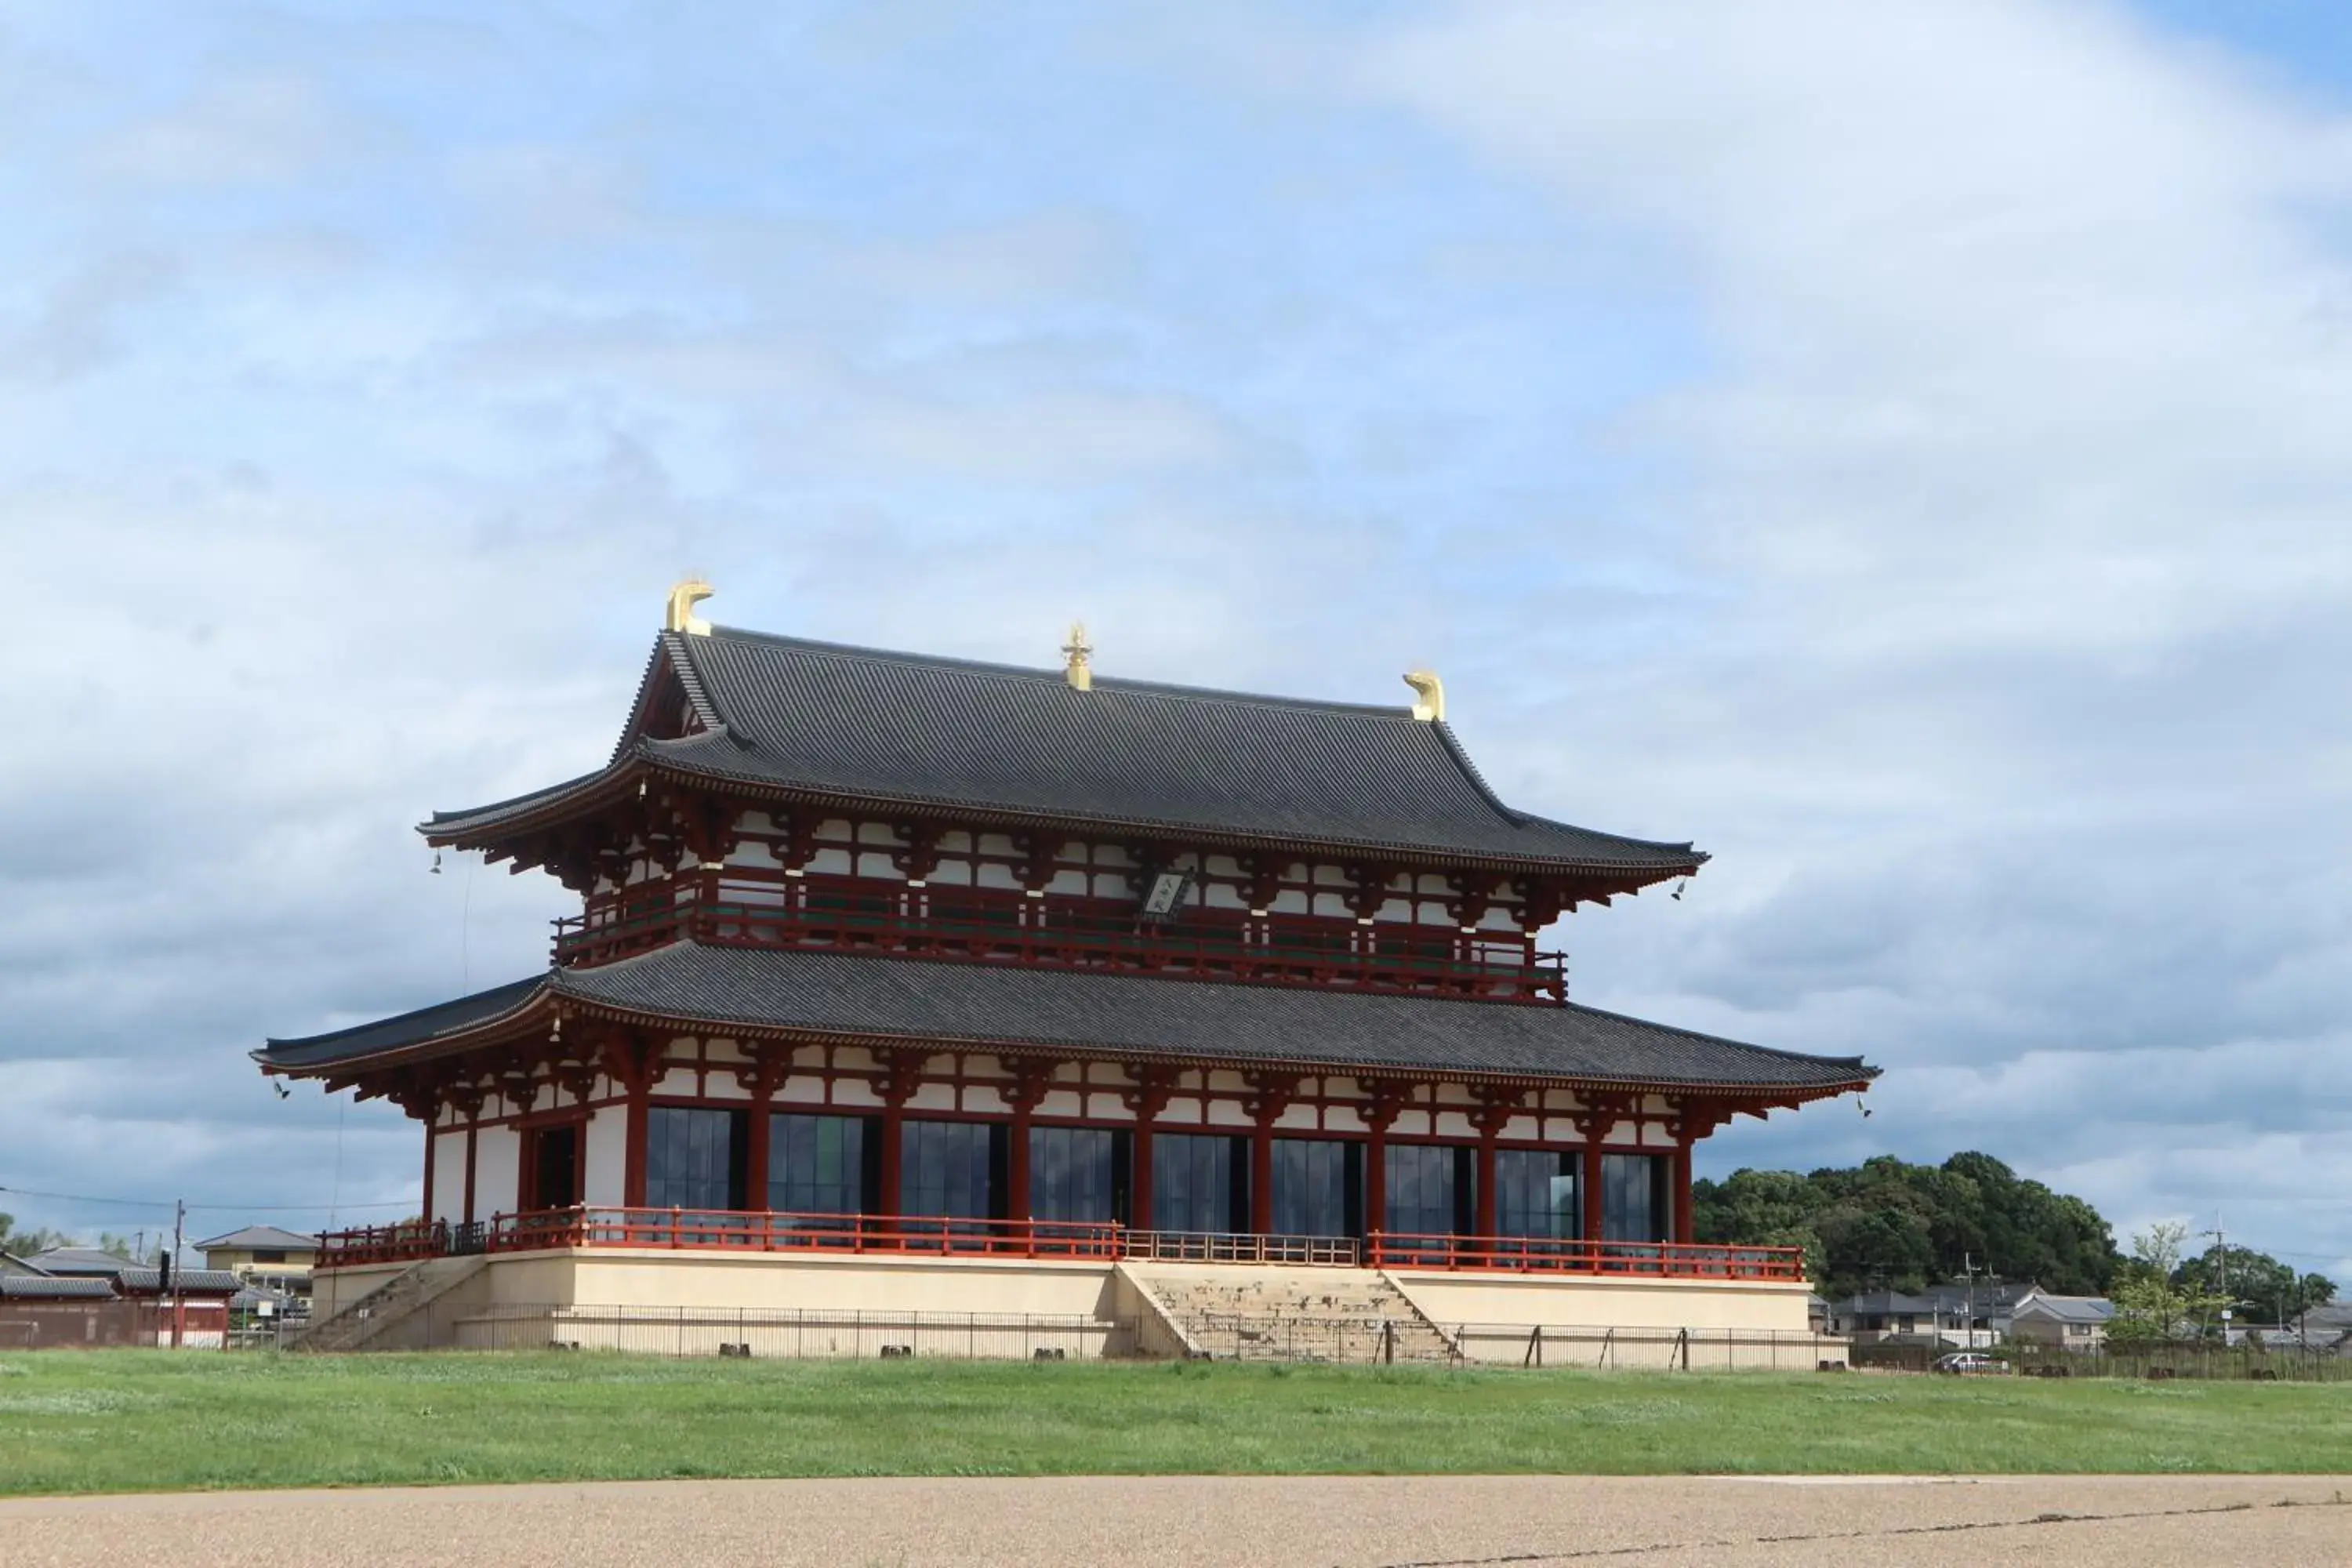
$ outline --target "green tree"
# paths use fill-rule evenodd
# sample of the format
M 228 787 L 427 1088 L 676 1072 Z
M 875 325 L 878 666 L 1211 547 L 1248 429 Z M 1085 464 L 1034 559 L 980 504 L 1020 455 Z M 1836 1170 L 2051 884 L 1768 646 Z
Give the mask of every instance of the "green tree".
M 2186 1279 L 2182 1256 L 2187 1226 L 2167 1221 L 2132 1237 L 2132 1256 L 2110 1293 L 2116 1310 L 2107 1328 L 2107 1341 L 2119 1346 L 2151 1345 L 2196 1336 L 2209 1322 L 2217 1324 L 2225 1299 Z
M 0 1212 L 0 1250 L 22 1257 L 54 1247 L 69 1244 L 69 1238 L 62 1234 L 39 1227 L 25 1230 L 16 1229 L 15 1215 Z
M 2298 1276 L 2292 1268 L 2266 1255 L 2245 1247 L 2215 1246 L 2198 1257 L 2184 1258 L 2177 1268 L 2175 1282 L 2186 1288 L 2223 1298 L 2238 1321 L 2284 1322 L 2335 1299 L 2334 1282 L 2317 1274 Z
M 1937 1166 L 1911 1164 L 1890 1157 L 1874 1158 L 1856 1169 L 1820 1169 L 1809 1174 L 1744 1170 L 1719 1183 L 1701 1181 L 1693 1186 L 1696 1240 L 1739 1244 L 1803 1246 L 1817 1288 L 1832 1298 L 1875 1287 L 1911 1290 L 1960 1276 L 1969 1264 L 2012 1280 L 2032 1279 L 2060 1294 L 2103 1294 L 2120 1265 L 2110 1227 L 2089 1204 L 2019 1176 L 2000 1161 L 1980 1152 L 1962 1152 Z

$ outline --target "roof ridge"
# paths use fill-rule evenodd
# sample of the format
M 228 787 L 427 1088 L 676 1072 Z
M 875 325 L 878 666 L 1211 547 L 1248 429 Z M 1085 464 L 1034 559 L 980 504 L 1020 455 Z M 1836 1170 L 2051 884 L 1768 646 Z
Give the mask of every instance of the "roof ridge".
M 1031 680 L 1042 685 L 1059 686 L 1065 684 L 1065 671 L 1052 666 L 1035 667 L 968 658 L 885 648 L 714 625 L 708 637 L 803 649 L 817 654 L 887 664 L 952 669 Z M 1092 688 L 1178 700 L 1354 713 L 1412 722 L 1411 706 L 1291 696 L 1096 673 Z M 690 652 L 692 644 L 680 637 Z

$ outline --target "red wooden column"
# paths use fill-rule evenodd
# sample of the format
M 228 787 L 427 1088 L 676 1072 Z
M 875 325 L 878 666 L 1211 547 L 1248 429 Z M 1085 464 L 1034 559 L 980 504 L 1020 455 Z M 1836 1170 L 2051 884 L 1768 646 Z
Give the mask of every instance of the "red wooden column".
M 876 1052 L 879 1070 L 871 1084 L 882 1100 L 879 1207 L 883 1217 L 898 1218 L 902 1212 L 903 1127 L 905 1105 L 919 1087 L 927 1053 L 900 1049 Z
M 1297 1091 L 1298 1079 L 1294 1076 L 1254 1072 L 1244 1077 L 1251 1092 L 1243 1108 L 1253 1119 L 1250 1189 L 1252 1233 L 1262 1236 L 1272 1234 L 1274 1227 L 1273 1134 L 1275 1123 L 1286 1110 Z
M 1603 1153 L 1599 1133 L 1588 1133 L 1584 1150 L 1581 1179 L 1584 1237 L 1589 1243 L 1601 1240 L 1604 1224 L 1603 1186 Z
M 1482 1129 L 1476 1148 L 1474 1230 L 1476 1236 L 1486 1238 L 1496 1236 L 1497 1224 L 1496 1139 L 1492 1132 Z
M 450 1090 L 449 1102 L 465 1119 L 466 1131 L 460 1223 L 471 1224 L 476 1216 L 477 1133 L 482 1096 L 478 1087 L 467 1086 Z
M 1364 1174 L 1364 1224 L 1368 1238 L 1376 1237 L 1387 1229 L 1385 1171 L 1389 1131 L 1410 1096 L 1410 1086 L 1388 1080 L 1376 1080 L 1367 1085 L 1368 1101 L 1360 1113 L 1368 1130 Z
M 1033 1219 L 1031 1184 L 1031 1134 L 1035 1107 L 1042 1100 L 1053 1078 L 1056 1064 L 1037 1058 L 1021 1058 L 1011 1063 L 1013 1079 L 999 1091 L 1013 1111 L 1007 1163 L 1009 1190 L 1006 1209 L 1008 1217 L 1018 1222 Z
M 1691 1140 L 1686 1136 L 1680 1141 L 1673 1160 L 1674 1208 L 1670 1241 L 1679 1244 L 1688 1244 L 1696 1240 L 1693 1191 L 1693 1149 Z
M 1474 1091 L 1478 1103 L 1470 1119 L 1478 1135 L 1475 1201 L 1475 1234 L 1485 1238 L 1497 1234 L 1496 1146 L 1500 1132 L 1521 1106 L 1525 1097 L 1522 1090 L 1482 1084 Z
M 1274 1118 L 1262 1116 L 1254 1127 L 1252 1134 L 1250 1182 L 1251 1226 L 1253 1233 L 1261 1236 L 1272 1234 L 1274 1228 L 1272 1132 Z
M 607 1042 L 604 1056 L 605 1071 L 621 1086 L 625 1096 L 625 1148 L 623 1203 L 628 1208 L 643 1208 L 646 1204 L 651 1089 L 660 1071 L 661 1049 L 651 1039 L 635 1031 L 616 1031 Z
M 881 1119 L 879 1164 L 880 1168 L 878 1206 L 882 1215 L 895 1218 L 901 1215 L 904 1100 L 887 1100 Z
M 1135 1118 L 1131 1142 L 1131 1164 L 1129 1192 L 1129 1226 L 1136 1229 L 1154 1230 L 1153 1136 L 1155 1120 L 1164 1111 L 1175 1082 L 1175 1073 L 1166 1068 L 1146 1067 L 1131 1069 L 1134 1087 L 1122 1091 L 1121 1101 Z
M 422 1217 L 428 1230 L 435 1216 L 436 1158 L 437 1140 L 437 1116 L 440 1102 L 437 1096 L 428 1098 L 424 1109 L 425 1145 Z
M 1605 1140 L 1622 1112 L 1619 1101 L 1607 1097 L 1589 1094 L 1582 1096 L 1587 1109 L 1569 1118 L 1584 1141 L 1581 1180 L 1584 1239 L 1588 1242 L 1600 1242 L 1604 1223 L 1602 1162 Z
M 751 1060 L 736 1068 L 735 1077 L 750 1096 L 746 1181 L 746 1208 L 757 1211 L 769 1210 L 772 1166 L 772 1099 L 776 1087 L 792 1058 L 792 1047 L 761 1041 L 743 1047 Z

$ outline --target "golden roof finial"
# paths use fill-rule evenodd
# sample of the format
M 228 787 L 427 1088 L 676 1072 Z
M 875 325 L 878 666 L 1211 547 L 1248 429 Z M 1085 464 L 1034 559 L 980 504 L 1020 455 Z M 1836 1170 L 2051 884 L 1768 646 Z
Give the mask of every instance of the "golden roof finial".
M 1072 689 L 1085 691 L 1091 690 L 1090 656 L 1094 649 L 1087 637 L 1084 621 L 1073 621 L 1068 640 L 1060 649 L 1066 657 L 1065 675 L 1066 683 Z
M 1412 717 L 1418 721 L 1433 722 L 1445 721 L 1445 699 L 1442 681 L 1435 672 L 1424 669 L 1406 673 L 1402 679 L 1414 690 L 1418 699 L 1412 708 Z
M 710 623 L 691 613 L 698 603 L 712 596 L 715 591 L 712 585 L 697 575 L 690 575 L 673 586 L 668 597 L 666 616 L 666 630 L 700 636 L 708 636 L 711 629 Z

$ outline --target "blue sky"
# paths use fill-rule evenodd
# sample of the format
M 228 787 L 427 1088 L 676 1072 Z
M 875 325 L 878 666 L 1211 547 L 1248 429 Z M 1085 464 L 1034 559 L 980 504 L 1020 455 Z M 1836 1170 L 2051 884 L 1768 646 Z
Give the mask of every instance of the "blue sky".
M 0 577 L 15 588 L 0 652 L 20 743 L 0 752 L 0 1187 L 131 1197 L 401 1213 L 418 1174 L 415 1131 L 379 1108 L 274 1098 L 243 1058 L 249 1047 L 513 977 L 540 962 L 557 889 L 454 863 L 435 878 L 409 824 L 591 767 L 609 745 L 671 579 L 707 572 L 726 623 L 1041 664 L 1084 615 L 1107 672 L 1390 701 L 1416 664 L 1444 671 L 1460 732 L 1511 799 L 1596 827 L 1697 840 L 1717 857 L 1682 903 L 1647 898 L 1563 925 L 1582 1000 L 1888 1068 L 1869 1121 L 1834 1105 L 1719 1137 L 1715 1169 L 1984 1149 L 2098 1204 L 2123 1230 L 2176 1215 L 2347 1271 L 2347 841 L 2352 273 L 2346 34 L 2319 6 L 1990 0 L 1885 7 L 1491 5 L 19 5 L 0 16 Z M 152 1224 L 152 1211 L 0 1194 L 21 1218 L 87 1230 Z

